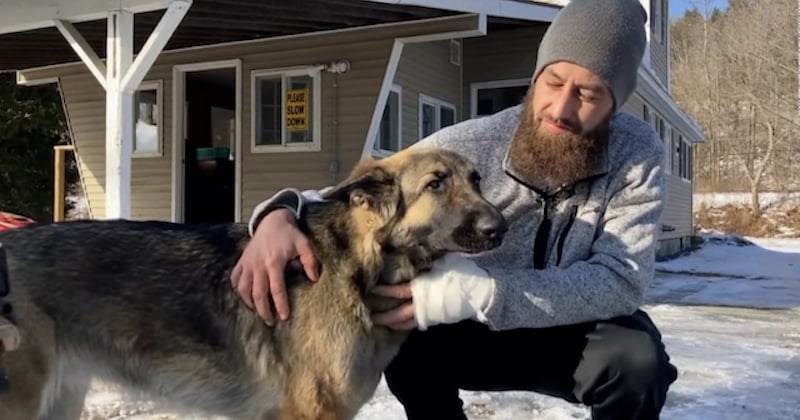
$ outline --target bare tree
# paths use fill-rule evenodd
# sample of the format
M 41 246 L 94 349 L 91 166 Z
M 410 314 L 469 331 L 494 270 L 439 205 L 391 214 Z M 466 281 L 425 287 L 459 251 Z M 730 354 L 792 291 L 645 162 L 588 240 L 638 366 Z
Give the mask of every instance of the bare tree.
M 777 154 L 778 150 L 797 150 L 800 121 L 798 114 L 798 39 L 798 0 L 730 0 L 730 7 L 724 12 L 718 10 L 689 13 L 673 25 L 673 96 L 700 123 L 707 135 L 707 146 L 698 149 L 696 161 L 698 182 L 713 191 L 725 188 L 746 188 L 751 194 L 751 207 L 756 214 L 761 212 L 759 193 L 764 189 L 769 177 L 771 187 L 786 181 L 785 175 L 773 172 L 774 166 L 789 167 L 792 153 Z

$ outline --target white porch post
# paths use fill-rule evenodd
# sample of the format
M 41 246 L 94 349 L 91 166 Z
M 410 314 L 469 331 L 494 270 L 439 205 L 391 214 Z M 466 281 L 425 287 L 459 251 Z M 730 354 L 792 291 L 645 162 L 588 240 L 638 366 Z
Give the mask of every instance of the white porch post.
M 107 24 L 106 122 L 106 159 L 105 192 L 106 204 L 105 219 L 130 218 L 131 164 L 132 145 L 134 131 L 133 116 L 133 92 L 124 90 L 123 79 L 131 65 L 133 57 L 133 14 L 125 10 L 114 10 L 109 13 Z
M 161 52 L 192 4 L 192 0 L 172 0 L 158 24 L 149 37 L 134 62 L 133 57 L 133 11 L 126 9 L 113 9 L 108 12 L 107 27 L 107 48 L 106 65 L 101 61 L 83 37 L 68 20 L 59 19 L 52 21 L 106 91 L 106 130 L 105 219 L 131 218 L 131 160 L 134 130 L 133 94 Z

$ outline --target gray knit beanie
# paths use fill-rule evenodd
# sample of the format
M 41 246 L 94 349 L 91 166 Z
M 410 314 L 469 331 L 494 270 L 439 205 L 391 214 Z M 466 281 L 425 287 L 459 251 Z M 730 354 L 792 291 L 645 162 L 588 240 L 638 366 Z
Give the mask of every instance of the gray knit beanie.
M 615 110 L 619 109 L 627 100 L 636 87 L 637 71 L 642 59 L 646 43 L 645 24 L 647 20 L 647 14 L 638 0 L 571 0 L 557 15 L 546 32 L 539 47 L 533 81 L 537 78 L 542 69 L 549 64 L 559 61 L 569 61 L 586 68 L 603 78 L 614 96 Z

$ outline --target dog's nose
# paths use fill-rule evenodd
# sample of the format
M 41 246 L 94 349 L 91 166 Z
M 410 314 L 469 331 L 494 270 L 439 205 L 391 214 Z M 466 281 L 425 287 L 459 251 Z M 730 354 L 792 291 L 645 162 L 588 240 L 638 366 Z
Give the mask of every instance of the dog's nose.
M 495 239 L 504 235 L 508 228 L 507 224 L 504 217 L 500 213 L 496 214 L 488 215 L 479 218 L 476 222 L 475 229 L 483 236 L 489 239 Z

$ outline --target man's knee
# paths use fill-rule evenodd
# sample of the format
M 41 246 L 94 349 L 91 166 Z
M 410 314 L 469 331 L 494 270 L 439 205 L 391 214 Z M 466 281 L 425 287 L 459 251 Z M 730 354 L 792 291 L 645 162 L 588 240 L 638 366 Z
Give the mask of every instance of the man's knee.
M 615 376 L 621 381 L 621 385 L 632 390 L 645 390 L 655 385 L 666 386 L 675 380 L 675 369 L 670 363 L 662 343 L 645 331 L 629 331 L 620 339 L 616 340 L 608 347 L 606 356 L 610 376 Z

